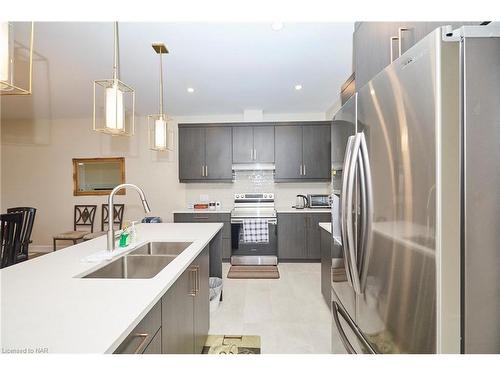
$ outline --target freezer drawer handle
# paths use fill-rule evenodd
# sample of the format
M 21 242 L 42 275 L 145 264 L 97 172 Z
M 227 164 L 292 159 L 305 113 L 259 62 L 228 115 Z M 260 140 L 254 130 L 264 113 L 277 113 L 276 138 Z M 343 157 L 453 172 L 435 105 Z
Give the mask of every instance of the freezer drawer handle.
M 342 342 L 344 346 L 348 353 L 349 354 L 356 354 L 345 333 L 341 325 L 338 315 L 340 313 L 338 305 L 334 302 L 332 300 L 332 313 L 337 330 L 338 331 Z

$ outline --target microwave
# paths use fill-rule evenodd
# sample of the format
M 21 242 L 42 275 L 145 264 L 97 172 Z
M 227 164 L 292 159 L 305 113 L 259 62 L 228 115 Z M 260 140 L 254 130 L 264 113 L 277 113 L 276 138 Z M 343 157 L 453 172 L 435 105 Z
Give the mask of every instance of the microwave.
M 309 207 L 312 208 L 329 208 L 331 207 L 330 200 L 330 196 L 327 194 L 308 194 L 308 199 Z

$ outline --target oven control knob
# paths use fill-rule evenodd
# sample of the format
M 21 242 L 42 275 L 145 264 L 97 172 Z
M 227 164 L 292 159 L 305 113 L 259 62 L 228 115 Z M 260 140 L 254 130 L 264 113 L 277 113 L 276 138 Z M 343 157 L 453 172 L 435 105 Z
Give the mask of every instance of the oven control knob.
M 238 194 L 235 195 L 236 198 L 240 198 L 240 195 Z
M 265 195 L 262 197 L 267 198 L 268 197 L 267 194 L 263 194 Z

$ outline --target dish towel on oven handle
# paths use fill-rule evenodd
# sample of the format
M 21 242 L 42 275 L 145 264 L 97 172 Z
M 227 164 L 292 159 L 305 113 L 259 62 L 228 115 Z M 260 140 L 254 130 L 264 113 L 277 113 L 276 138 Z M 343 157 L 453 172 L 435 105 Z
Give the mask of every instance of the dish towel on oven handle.
M 246 243 L 269 243 L 269 238 L 268 219 L 259 219 L 243 219 L 243 241 Z

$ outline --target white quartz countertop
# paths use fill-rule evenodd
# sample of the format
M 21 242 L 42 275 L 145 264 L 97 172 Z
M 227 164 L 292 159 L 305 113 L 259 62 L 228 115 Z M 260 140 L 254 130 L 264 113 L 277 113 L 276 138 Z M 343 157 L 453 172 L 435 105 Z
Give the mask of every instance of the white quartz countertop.
M 137 229 L 137 244 L 134 248 L 150 241 L 194 242 L 154 277 L 150 279 L 83 279 L 78 277 L 102 266 L 106 261 L 99 263 L 84 263 L 82 258 L 106 249 L 106 237 L 102 236 L 90 241 L 85 242 L 0 270 L 1 304 L 1 348 L 6 349 L 27 349 L 47 348 L 49 353 L 112 353 L 123 340 L 150 310 L 217 233 L 222 229 L 222 223 L 160 223 L 156 224 L 138 224 Z
M 331 234 L 332 232 L 332 226 L 330 222 L 320 222 L 319 224 L 320 228 L 321 228 Z M 341 245 L 341 238 L 338 236 L 333 236 L 335 242 L 339 245 Z
M 230 214 L 231 212 L 231 208 L 227 209 L 212 210 L 206 209 L 179 209 L 171 211 L 175 214 L 176 213 L 191 213 L 189 214 L 197 213 L 206 214 L 204 213 L 211 214 L 215 214 L 219 213 Z
M 280 207 L 276 207 L 276 211 L 279 213 L 331 213 L 331 209 L 329 208 L 310 208 L 298 209 L 294 208 L 291 206 L 282 206 Z

